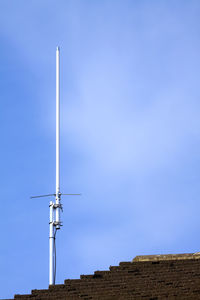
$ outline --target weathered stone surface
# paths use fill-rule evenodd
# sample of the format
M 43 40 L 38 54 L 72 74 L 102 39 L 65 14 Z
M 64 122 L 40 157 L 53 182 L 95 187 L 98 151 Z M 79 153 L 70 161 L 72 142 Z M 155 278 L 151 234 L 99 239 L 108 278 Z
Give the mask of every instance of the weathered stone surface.
M 177 260 L 194 259 L 200 259 L 200 252 L 196 252 L 198 253 L 193 253 L 177 254 L 153 255 L 148 255 L 136 256 L 133 260 L 133 262 L 140 261 L 153 261 L 170 260 Z

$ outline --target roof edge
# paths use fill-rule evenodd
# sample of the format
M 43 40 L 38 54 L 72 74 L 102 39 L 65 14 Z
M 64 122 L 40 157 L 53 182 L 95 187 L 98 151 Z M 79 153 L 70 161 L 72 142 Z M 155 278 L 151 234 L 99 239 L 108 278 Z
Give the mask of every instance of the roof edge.
M 136 256 L 132 261 L 132 262 L 153 261 L 158 261 L 175 260 L 183 260 L 196 259 L 200 259 L 200 252 L 195 252 L 197 253 L 192 253 L 174 254 L 170 254 L 152 255 L 146 255 Z

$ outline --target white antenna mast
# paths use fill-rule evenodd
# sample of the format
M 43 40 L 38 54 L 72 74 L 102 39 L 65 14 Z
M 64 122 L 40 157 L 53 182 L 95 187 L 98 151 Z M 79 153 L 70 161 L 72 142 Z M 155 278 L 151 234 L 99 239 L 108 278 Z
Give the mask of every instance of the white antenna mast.
M 56 230 L 60 229 L 60 208 L 62 208 L 60 201 L 61 200 L 60 187 L 60 51 L 59 47 L 57 47 L 56 52 L 56 188 L 55 203 L 52 202 L 54 201 L 50 201 L 50 218 L 49 241 L 49 285 L 51 285 L 55 284 L 55 277 L 56 272 L 55 263 L 55 246 Z M 54 210 L 56 215 L 55 222 L 54 220 Z
M 49 205 L 50 209 L 49 236 L 49 285 L 54 285 L 56 278 L 56 250 L 55 252 L 56 246 L 56 231 L 62 226 L 60 220 L 60 210 L 62 210 L 61 195 L 82 195 L 80 194 L 62 194 L 60 191 L 60 49 L 61 48 L 57 47 L 56 52 L 56 194 L 50 194 L 30 197 L 33 198 L 38 198 L 42 197 L 55 196 L 55 202 L 51 201 Z
M 56 211 L 56 221 L 57 223 L 56 228 L 59 229 L 60 227 L 60 197 L 61 199 L 60 190 L 60 51 L 59 47 L 57 47 L 56 52 L 56 206 L 57 204 Z

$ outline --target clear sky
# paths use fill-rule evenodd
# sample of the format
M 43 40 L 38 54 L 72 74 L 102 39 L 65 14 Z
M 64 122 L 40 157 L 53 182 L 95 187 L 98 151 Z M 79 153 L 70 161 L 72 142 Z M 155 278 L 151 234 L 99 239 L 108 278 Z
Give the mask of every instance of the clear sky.
M 135 255 L 150 254 L 200 252 L 200 217 L 200 19 L 200 1 L 165 0 L 119 0 L 96 1 L 86 0 L 36 0 L 32 1 L 18 0 L 0 0 L 0 99 L 1 163 L 1 207 L 0 280 L 0 298 L 13 297 L 15 293 L 28 293 L 33 289 L 48 288 L 48 260 L 49 198 L 30 200 L 30 195 L 55 193 L 55 50 L 59 44 L 61 51 L 61 192 L 81 192 L 83 196 L 63 198 L 64 211 L 62 218 L 64 226 L 57 236 L 57 283 L 63 283 L 65 278 L 79 278 L 80 274 L 89 274 L 96 270 L 108 269 L 110 265 L 117 265 L 121 261 L 130 261 Z

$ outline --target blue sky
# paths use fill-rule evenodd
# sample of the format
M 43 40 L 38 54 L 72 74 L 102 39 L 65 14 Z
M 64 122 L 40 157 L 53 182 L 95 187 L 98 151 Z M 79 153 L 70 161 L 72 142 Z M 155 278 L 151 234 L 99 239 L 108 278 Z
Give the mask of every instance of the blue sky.
M 74 198 L 63 198 L 64 212 L 62 216 L 64 226 L 57 236 L 57 283 L 62 283 L 67 278 L 79 278 L 80 274 L 91 273 L 96 270 L 108 269 L 110 265 L 117 265 L 121 261 L 130 261 L 135 255 L 150 254 L 199 252 L 200 168 L 200 92 L 199 86 L 200 70 L 200 24 L 199 19 L 200 1 L 158 1 L 118 1 L 114 0 L 100 1 L 61 1 L 27 1 L 23 0 L 12 1 L 0 0 L 0 72 L 1 190 L 0 298 L 9 298 L 18 293 L 29 293 L 31 289 L 48 288 L 48 262 L 49 200 L 45 198 L 30 200 L 31 195 L 51 193 L 55 191 L 55 52 L 58 45 L 61 49 L 61 188 L 63 192 L 81 192 L 83 196 Z

